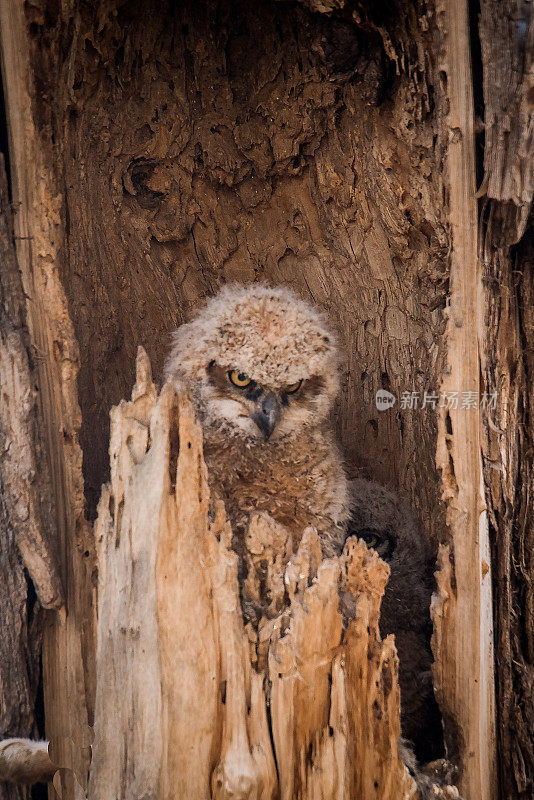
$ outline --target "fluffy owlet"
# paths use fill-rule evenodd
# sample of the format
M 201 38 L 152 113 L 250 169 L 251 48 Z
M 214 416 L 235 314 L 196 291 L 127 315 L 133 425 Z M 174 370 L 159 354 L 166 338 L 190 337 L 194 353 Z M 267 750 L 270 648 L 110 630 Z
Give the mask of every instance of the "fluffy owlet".
M 211 487 L 225 502 L 234 533 L 237 551 L 242 553 L 243 539 L 251 511 L 263 511 L 291 530 L 295 548 L 306 526 L 313 525 L 320 533 L 324 555 L 329 556 L 339 553 L 344 543 L 349 509 L 347 483 L 330 420 L 330 412 L 339 387 L 339 363 L 336 340 L 320 313 L 287 289 L 258 286 L 228 285 L 212 298 L 190 323 L 183 325 L 174 333 L 172 347 L 165 368 L 166 375 L 187 384 L 204 430 L 204 456 L 208 467 Z

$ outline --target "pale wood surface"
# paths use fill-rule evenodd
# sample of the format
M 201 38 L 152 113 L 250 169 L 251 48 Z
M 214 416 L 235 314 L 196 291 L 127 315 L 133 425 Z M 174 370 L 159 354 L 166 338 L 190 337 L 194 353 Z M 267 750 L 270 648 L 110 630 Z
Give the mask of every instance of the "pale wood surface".
M 237 578 L 238 556 L 231 548 L 232 533 L 222 502 L 210 497 L 200 429 L 187 396 L 168 383 L 156 394 L 146 353 L 140 348 L 132 400 L 114 408 L 111 415 L 111 481 L 103 490 L 96 527 L 99 562 L 97 680 L 94 754 L 89 789 L 90 800 L 136 797 L 199 799 L 254 798 L 261 800 L 398 800 L 418 797 L 417 786 L 399 756 L 400 706 L 397 657 L 392 636 L 382 642 L 378 628 L 380 604 L 389 568 L 363 544 L 351 539 L 340 558 L 322 560 L 318 534 L 311 528 L 306 529 L 296 554 L 286 546 L 289 534 L 265 515 L 254 516 L 247 539 L 250 571 L 242 596 L 266 604 L 258 628 L 244 625 Z M 250 575 L 260 561 L 267 578 L 262 588 Z M 436 789 L 435 797 L 456 797 L 453 789 Z
M 441 7 L 441 21 L 443 36 L 442 68 L 446 74 L 449 103 L 448 127 L 449 133 L 445 181 L 449 194 L 452 242 L 449 308 L 446 334 L 447 360 L 441 384 L 441 392 L 458 393 L 458 405 L 440 408 L 436 461 L 441 470 L 443 497 L 447 505 L 447 521 L 452 535 L 453 579 L 455 587 L 442 602 L 440 644 L 436 650 L 435 687 L 445 719 L 454 722 L 445 729 L 449 751 L 460 765 L 460 790 L 470 800 L 490 800 L 497 795 L 496 765 L 491 578 L 488 531 L 481 472 L 479 355 L 478 338 L 482 314 L 477 245 L 477 212 L 475 178 L 474 112 L 467 3 L 463 0 L 445 0 Z M 476 408 L 462 408 L 462 392 L 472 392 L 476 400 Z

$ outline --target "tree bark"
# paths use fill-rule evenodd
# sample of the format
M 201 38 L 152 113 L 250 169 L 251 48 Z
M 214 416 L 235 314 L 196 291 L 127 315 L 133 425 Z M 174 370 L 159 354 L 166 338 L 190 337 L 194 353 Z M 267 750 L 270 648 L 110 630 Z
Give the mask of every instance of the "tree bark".
M 73 750 L 88 765 L 88 752 L 82 753 L 78 743 L 89 718 L 94 680 L 94 650 L 92 638 L 91 577 L 94 548 L 83 514 L 84 502 L 80 450 L 77 437 L 80 421 L 76 382 L 78 352 L 59 276 L 58 257 L 63 231 L 56 174 L 39 133 L 33 102 L 36 76 L 32 73 L 29 61 L 29 35 L 22 2 L 0 3 L 0 27 L 2 64 L 10 149 L 10 174 L 13 199 L 17 279 L 22 281 L 27 326 L 35 363 L 36 409 L 36 483 L 40 490 L 43 532 L 36 517 L 30 518 L 31 532 L 49 533 L 50 545 L 56 556 L 65 607 L 61 613 L 51 613 L 46 617 L 42 652 L 46 730 L 58 766 L 71 766 Z M 72 772 L 62 772 L 63 796 L 73 796 Z M 44 605 L 59 607 L 57 585 L 55 591 L 43 596 Z M 21 412 L 15 392 L 10 390 L 9 396 L 14 410 Z M 25 371 L 18 363 L 16 377 L 21 381 Z
M 35 405 L 25 320 L 25 307 L 13 240 L 13 223 L 3 160 L 0 156 L 0 383 L 2 390 L 0 419 L 0 609 L 0 738 L 37 735 L 37 729 L 34 712 L 39 679 L 39 667 L 43 628 L 43 607 L 58 607 L 63 600 L 56 559 L 48 537 L 49 530 L 42 525 L 41 501 L 47 498 L 40 490 L 43 485 L 36 472 L 36 455 L 39 441 L 35 428 Z M 0 785 L 0 797 L 4 800 L 21 800 L 28 795 L 24 789 L 2 781 Z
M 534 371 L 534 257 L 531 207 L 534 188 L 534 143 L 532 139 L 534 83 L 534 17 L 528 3 L 482 1 L 479 27 L 484 81 L 485 130 L 484 171 L 480 193 L 481 232 L 479 250 L 484 279 L 485 316 L 482 334 L 482 371 L 486 392 L 500 395 L 496 409 L 488 409 L 484 421 L 483 451 L 486 494 L 491 530 L 495 607 L 495 642 L 501 794 L 511 800 L 525 800 L 534 796 L 534 557 L 533 511 L 534 467 L 533 455 L 534 425 L 532 386 Z
M 456 762 L 466 800 L 496 798 L 495 761 L 499 762 L 501 797 L 525 800 L 533 790 L 533 608 L 531 543 L 532 443 L 532 253 L 526 236 L 532 193 L 532 26 L 527 3 L 482 1 L 478 41 L 463 0 L 373 3 L 338 0 L 178 3 L 132 0 L 101 3 L 8 0 L 0 5 L 0 41 L 8 120 L 16 251 L 34 372 L 24 370 L 25 346 L 9 352 L 18 374 L 37 386 L 36 409 L 19 417 L 19 427 L 31 444 L 28 519 L 6 500 L 5 545 L 13 555 L 13 602 L 20 613 L 23 591 L 14 535 L 43 604 L 49 606 L 43 651 L 47 732 L 63 798 L 79 796 L 86 786 L 96 695 L 95 792 L 104 793 L 102 741 L 111 742 L 112 726 L 97 688 L 95 656 L 96 580 L 110 601 L 98 619 L 98 636 L 113 607 L 111 585 L 102 585 L 102 564 L 114 562 L 110 544 L 97 573 L 92 530 L 102 483 L 109 479 L 109 409 L 130 391 L 136 347 L 144 345 L 159 379 L 170 329 L 183 322 L 202 299 L 227 281 L 266 281 L 289 286 L 330 314 L 347 356 L 337 425 L 349 472 L 389 484 L 408 499 L 440 564 L 434 614 L 435 677 L 449 755 Z M 154 787 L 158 746 L 165 765 L 158 791 L 167 792 L 176 770 L 167 727 L 181 701 L 171 675 L 178 641 L 170 636 L 162 646 L 159 685 L 167 687 L 160 699 L 171 715 L 152 741 L 151 762 L 142 781 Z M 401 407 L 401 397 L 440 389 L 501 394 L 496 411 Z M 273 787 L 272 760 L 280 742 L 261 751 L 255 746 L 266 731 L 261 713 L 250 728 L 234 702 L 244 766 Z M 240 661 L 235 671 L 206 653 L 206 671 L 228 670 L 241 683 L 236 696 L 266 704 L 242 651 L 238 614 L 226 617 Z M 219 693 L 213 700 L 218 726 L 205 759 L 225 780 L 236 746 L 223 735 L 228 709 Z M 473 85 L 485 127 L 484 160 L 477 221 Z M 107 640 L 111 661 L 133 666 L 141 645 Z M 137 613 L 156 614 L 161 633 L 162 595 L 150 584 Z M 499 758 L 493 742 L 492 632 L 495 636 Z M 219 647 L 214 621 L 223 611 L 199 593 L 196 610 L 212 621 L 214 649 Z M 124 765 L 141 744 L 124 733 L 112 750 Z M 396 394 L 396 407 L 387 413 L 376 410 L 375 393 L 380 387 Z M 390 752 L 392 774 L 400 774 L 388 720 L 380 752 Z M 232 554 L 222 549 L 214 562 L 225 568 L 233 601 Z M 124 731 L 135 710 L 125 702 L 115 709 Z M 348 677 L 332 656 L 332 673 L 347 686 Z M 124 666 L 132 693 L 142 677 Z M 327 742 L 324 705 L 317 742 Z M 342 731 L 344 711 L 336 707 L 334 731 Z M 285 792 L 298 772 L 284 767 Z M 119 528 L 120 502 L 107 513 Z M 483 488 L 489 514 L 489 538 L 481 500 Z M 295 758 L 302 744 L 297 735 L 287 759 Z M 203 547 L 214 541 L 204 518 Z M 9 408 L 19 409 L 12 380 Z M 373 654 L 386 649 L 371 633 Z M 126 575 L 127 553 L 115 553 Z M 185 602 L 173 583 L 168 597 Z M 325 752 L 319 748 L 310 762 L 318 766 Z M 424 735 L 442 740 L 430 724 Z M 120 787 L 135 779 L 124 771 Z M 67 613 L 56 613 L 63 596 Z

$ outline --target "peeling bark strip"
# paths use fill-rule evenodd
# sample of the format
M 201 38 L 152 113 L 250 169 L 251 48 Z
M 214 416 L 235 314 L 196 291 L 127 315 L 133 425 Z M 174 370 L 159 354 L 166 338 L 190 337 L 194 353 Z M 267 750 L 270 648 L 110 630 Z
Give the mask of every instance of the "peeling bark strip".
M 287 551 L 283 561 L 271 557 L 267 596 L 273 600 L 256 630 L 249 624 L 244 630 L 237 575 L 237 555 L 231 548 L 232 532 L 221 501 L 211 503 L 202 451 L 202 434 L 188 399 L 168 382 L 157 396 L 145 352 L 140 348 L 137 363 L 137 380 L 130 402 L 123 402 L 111 412 L 111 480 L 102 493 L 96 526 L 99 566 L 97 680 L 94 753 L 89 788 L 89 800 L 109 800 L 135 797 L 197 800 L 233 798 L 269 800 L 416 800 L 419 791 L 399 756 L 400 706 L 397 657 L 392 636 L 382 642 L 378 627 L 380 603 L 389 568 L 361 542 L 351 539 L 341 557 L 323 561 L 317 532 L 308 527 L 296 555 Z M 269 558 L 288 534 L 265 515 L 257 515 L 251 523 L 247 541 L 251 573 L 256 559 Z M 436 788 L 431 797 L 458 797 L 454 787 Z M 340 609 L 340 595 L 353 611 L 346 626 Z M 245 599 L 258 591 L 252 577 L 243 588 Z M 177 461 L 169 446 L 179 438 Z M 280 604 L 281 586 L 287 591 L 286 603 Z
M 0 406 L 0 434 L 2 438 L 1 470 L 3 487 L 2 500 L 5 504 L 9 522 L 14 532 L 17 545 L 32 579 L 41 604 L 46 608 L 58 608 L 64 603 L 56 556 L 49 542 L 49 532 L 42 523 L 38 489 L 35 454 L 38 448 L 38 437 L 36 429 L 35 394 L 33 389 L 27 347 L 27 332 L 25 324 L 25 307 L 21 280 L 13 244 L 13 224 L 3 160 L 0 154 L 0 268 L 1 272 L 0 293 L 0 383 L 2 395 Z
M 534 144 L 532 131 L 534 123 L 534 16 L 529 0 L 481 0 L 479 28 L 483 73 L 484 111 L 484 176 L 478 195 L 500 201 L 507 209 L 506 232 L 516 243 L 524 233 L 528 220 L 534 189 Z
M 22 280 L 29 336 L 35 361 L 38 441 L 34 445 L 36 480 L 46 507 L 46 516 L 58 561 L 65 598 L 66 614 L 49 614 L 45 621 L 43 649 L 43 675 L 45 702 L 46 734 L 55 744 L 54 764 L 74 763 L 74 772 L 62 772 L 62 797 L 74 798 L 74 774 L 83 785 L 88 767 L 88 750 L 76 743 L 91 720 L 94 675 L 92 630 L 93 614 L 91 604 L 92 539 L 84 520 L 84 501 L 78 433 L 80 421 L 76 380 L 78 360 L 78 351 L 59 274 L 59 258 L 64 232 L 64 221 L 61 215 L 62 200 L 54 160 L 46 149 L 35 114 L 34 98 L 41 95 L 35 86 L 40 77 L 31 70 L 25 4 L 19 0 L 0 2 L 0 46 L 7 113 L 17 266 Z M 27 401 L 27 385 L 14 383 L 11 402 Z M 23 380 L 20 349 L 14 349 L 11 358 L 16 359 L 17 382 Z M 31 506 L 28 527 L 33 537 L 39 526 L 35 509 Z M 58 606 L 58 589 L 53 589 L 44 596 L 48 605 Z M 37 562 L 31 566 L 35 575 L 41 564 Z M 22 450 L 29 471 L 28 454 Z
M 56 607 L 61 604 L 62 596 L 56 561 L 41 521 L 34 457 L 36 440 L 34 397 L 31 384 L 24 320 L 24 299 L 14 250 L 12 221 L 3 159 L 0 154 L 0 493 L 0 739 L 11 736 L 30 736 L 37 732 L 33 712 L 39 676 L 39 652 L 42 640 L 42 614 L 39 603 L 29 591 L 28 568 L 42 604 Z M 20 800 L 27 795 L 26 790 L 0 781 L 0 800 Z M 8 777 L 1 764 L 0 777 Z
M 441 470 L 443 497 L 447 504 L 447 521 L 452 535 L 452 561 L 449 566 L 454 587 L 441 602 L 440 630 L 434 640 L 435 688 L 445 722 L 445 736 L 449 754 L 460 768 L 460 791 L 470 800 L 489 800 L 497 796 L 494 692 L 493 633 L 490 557 L 481 468 L 480 412 L 478 408 L 440 408 L 436 461 Z M 447 358 L 441 385 L 441 392 L 472 392 L 474 397 L 480 397 L 478 335 L 482 322 L 477 247 L 477 210 L 475 194 L 475 158 L 474 113 L 467 0 L 445 0 L 441 7 L 440 22 L 444 40 L 442 69 L 447 78 L 449 136 L 446 178 L 449 194 L 452 245 L 448 321 L 446 334 Z M 443 582 L 444 565 L 439 573 Z
M 534 219 L 517 247 L 510 250 L 510 237 L 516 233 L 502 222 L 510 218 L 502 206 L 492 201 L 490 219 L 483 245 L 483 260 L 486 276 L 486 290 L 490 298 L 487 309 L 487 339 L 483 363 L 487 392 L 498 392 L 499 400 L 496 409 L 488 411 L 483 444 L 486 493 L 490 515 L 494 572 L 498 731 L 500 750 L 500 770 L 502 793 L 506 800 L 530 800 L 534 792 L 534 509 L 534 394 Z M 494 294 L 491 289 L 498 282 L 499 292 Z

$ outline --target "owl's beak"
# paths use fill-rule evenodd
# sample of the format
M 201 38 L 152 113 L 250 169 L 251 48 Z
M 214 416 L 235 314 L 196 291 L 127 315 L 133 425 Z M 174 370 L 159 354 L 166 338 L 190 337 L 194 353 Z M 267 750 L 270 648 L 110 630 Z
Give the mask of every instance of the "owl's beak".
M 261 398 L 258 404 L 258 410 L 252 415 L 252 419 L 263 434 L 266 440 L 270 437 L 278 421 L 279 417 L 280 408 L 278 400 L 276 396 L 273 392 L 269 392 Z

